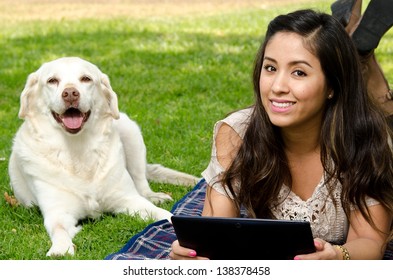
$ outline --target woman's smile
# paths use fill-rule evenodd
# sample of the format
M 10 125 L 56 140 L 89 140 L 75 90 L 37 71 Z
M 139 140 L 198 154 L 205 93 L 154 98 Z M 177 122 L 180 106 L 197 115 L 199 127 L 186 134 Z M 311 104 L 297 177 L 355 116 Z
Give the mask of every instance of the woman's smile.
M 288 112 L 292 107 L 292 106 L 296 104 L 296 102 L 294 102 L 283 100 L 282 101 L 276 100 L 271 100 L 271 108 L 272 112 L 281 113 Z

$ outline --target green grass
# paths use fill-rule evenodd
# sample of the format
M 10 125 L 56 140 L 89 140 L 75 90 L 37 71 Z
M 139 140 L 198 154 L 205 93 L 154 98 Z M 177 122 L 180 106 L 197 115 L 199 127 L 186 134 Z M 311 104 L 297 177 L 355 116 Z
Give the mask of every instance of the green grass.
M 254 57 L 268 23 L 275 15 L 288 12 L 301 7 L 310 7 L 329 12 L 330 1 L 318 1 L 318 4 L 295 4 L 268 9 L 247 9 L 221 13 L 211 13 L 207 16 L 180 16 L 133 19 L 122 17 L 107 19 L 94 19 L 31 21 L 7 23 L 0 33 L 0 59 L 2 63 L 0 70 L 0 120 L 0 183 L 0 259 L 46 259 L 45 255 L 50 247 L 50 240 L 43 226 L 42 216 L 37 208 L 10 207 L 2 196 L 4 192 L 12 193 L 9 184 L 7 167 L 12 143 L 12 138 L 21 122 L 17 117 L 19 106 L 19 95 L 23 88 L 28 74 L 36 70 L 43 62 L 63 56 L 79 56 L 96 64 L 111 78 L 112 86 L 118 95 L 120 109 L 128 114 L 141 126 L 148 152 L 148 161 L 158 163 L 199 176 L 209 162 L 213 123 L 230 111 L 247 106 L 252 102 L 251 74 Z M 109 254 L 118 251 L 134 235 L 144 228 L 149 222 L 124 215 L 104 214 L 101 219 L 83 221 L 83 230 L 73 239 L 77 247 L 76 256 L 63 259 L 102 259 Z M 392 46 L 393 36 L 391 30 L 384 38 L 378 51 L 378 57 L 389 79 L 393 80 Z M 155 191 L 164 191 L 172 194 L 174 201 L 161 206 L 169 210 L 174 203 L 191 189 L 151 183 Z

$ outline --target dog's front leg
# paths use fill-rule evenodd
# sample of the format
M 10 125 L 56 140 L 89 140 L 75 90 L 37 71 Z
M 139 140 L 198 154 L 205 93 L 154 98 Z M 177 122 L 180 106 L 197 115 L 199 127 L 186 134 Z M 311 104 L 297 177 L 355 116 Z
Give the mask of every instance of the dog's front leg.
M 66 254 L 73 255 L 75 251 L 75 247 L 72 241 L 73 237 L 80 231 L 81 227 L 76 225 L 78 221 L 70 215 L 65 213 L 52 213 L 48 214 L 44 217 L 45 227 L 50 237 L 52 244 L 51 249 L 47 252 L 47 256 L 62 256 Z

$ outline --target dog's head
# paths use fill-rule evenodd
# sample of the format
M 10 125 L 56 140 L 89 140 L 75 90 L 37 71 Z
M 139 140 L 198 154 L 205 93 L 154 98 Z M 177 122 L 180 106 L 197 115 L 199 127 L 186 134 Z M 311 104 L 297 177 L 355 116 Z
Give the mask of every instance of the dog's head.
M 38 115 L 51 118 L 51 122 L 62 127 L 68 132 L 72 134 L 76 134 L 82 130 L 85 124 L 91 119 L 92 115 L 98 115 L 102 117 L 110 116 L 116 119 L 119 118 L 118 102 L 116 93 L 112 90 L 108 76 L 100 71 L 98 67 L 91 63 L 82 59 L 75 57 L 65 57 L 45 63 L 35 72 L 29 75 L 24 89 L 21 94 L 19 116 L 21 119 L 34 117 Z

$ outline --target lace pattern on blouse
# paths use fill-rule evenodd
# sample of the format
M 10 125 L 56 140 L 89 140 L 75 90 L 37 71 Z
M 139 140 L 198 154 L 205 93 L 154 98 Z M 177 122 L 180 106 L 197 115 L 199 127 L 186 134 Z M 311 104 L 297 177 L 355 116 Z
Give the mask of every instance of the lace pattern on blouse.
M 330 195 L 323 178 L 317 186 L 309 199 L 303 200 L 289 189 L 291 188 L 284 185 L 281 189 L 278 198 L 281 203 L 272 207 L 273 216 L 278 219 L 310 221 L 312 231 L 314 237 L 318 237 L 329 242 L 340 244 L 344 243 L 348 232 L 348 221 L 341 204 L 341 185 L 337 184 Z

